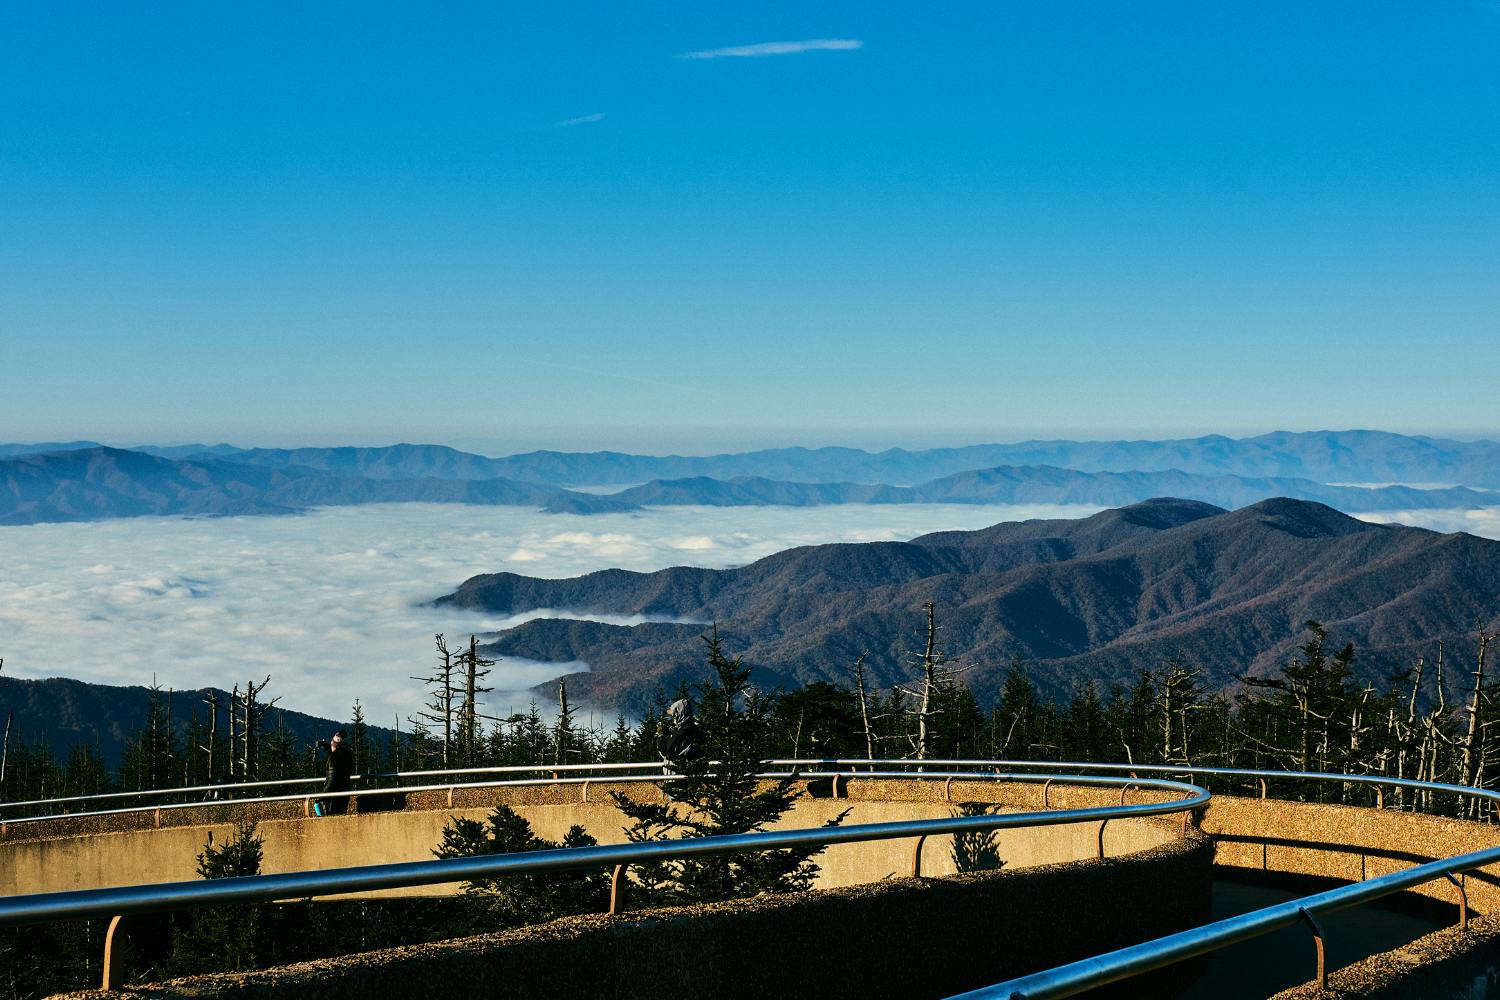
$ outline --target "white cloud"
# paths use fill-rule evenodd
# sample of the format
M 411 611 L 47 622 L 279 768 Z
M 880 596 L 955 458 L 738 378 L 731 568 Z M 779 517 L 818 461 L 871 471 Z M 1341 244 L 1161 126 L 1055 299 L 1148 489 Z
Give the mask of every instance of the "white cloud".
M 1500 539 L 1500 509 L 1494 508 L 1469 509 L 1399 510 L 1362 513 L 1353 515 L 1361 520 L 1374 523 L 1393 523 L 1427 528 L 1444 533 L 1462 532 L 1493 539 Z
M 565 119 L 554 123 L 554 127 L 563 128 L 595 123 L 602 121 L 607 117 L 603 112 Z
M 5 571 L 0 576 L 0 651 L 7 676 L 63 676 L 114 684 L 160 683 L 177 689 L 232 685 L 269 674 L 284 706 L 339 719 L 358 696 L 377 725 L 411 714 L 421 700 L 420 686 L 408 678 L 428 673 L 433 632 L 459 637 L 510 627 L 543 612 L 520 616 L 487 615 L 421 606 L 475 574 L 507 570 L 554 579 L 614 566 L 645 572 L 683 563 L 711 567 L 742 564 L 791 546 L 872 538 L 909 538 L 927 531 L 985 526 L 1002 520 L 1041 516 L 1082 516 L 1094 508 L 933 505 L 784 508 L 687 507 L 591 516 L 549 515 L 526 509 L 417 504 L 322 509 L 297 517 L 197 519 L 152 518 L 0 528 Z M 523 707 L 530 695 L 507 694 L 584 666 L 542 667 L 506 660 L 494 669 L 492 707 L 503 709 L 502 696 Z M 657 618 L 587 615 L 588 609 L 564 609 L 551 613 L 630 625 Z
M 232 685 L 272 674 L 272 690 L 287 707 L 339 719 L 358 696 L 377 725 L 409 716 L 423 698 L 412 677 L 429 671 L 433 632 L 459 637 L 507 628 L 536 617 L 587 618 L 628 626 L 664 618 L 589 614 L 590 609 L 553 609 L 512 616 L 478 614 L 420 606 L 476 574 L 507 570 L 544 577 L 567 577 L 609 567 L 648 571 L 681 564 L 715 567 L 743 564 L 792 546 L 829 542 L 901 539 L 936 530 L 983 527 L 1007 519 L 1085 516 L 1093 507 L 929 505 L 729 508 L 679 507 L 594 516 L 550 515 L 519 508 L 399 504 L 317 510 L 299 517 L 199 519 L 141 518 L 93 523 L 0 527 L 0 651 L 7 676 L 64 676 L 115 684 L 161 683 L 177 689 Z M 586 670 L 587 664 L 541 664 L 507 658 L 494 669 L 490 711 L 524 710 L 531 697 L 524 689 L 564 673 Z M 1364 518 L 1500 538 L 1500 509 L 1374 512 Z
M 802 53 L 812 51 L 847 51 L 861 49 L 863 40 L 845 39 L 809 39 L 807 40 L 768 42 L 683 53 L 681 58 L 696 60 L 723 58 L 755 58 Z

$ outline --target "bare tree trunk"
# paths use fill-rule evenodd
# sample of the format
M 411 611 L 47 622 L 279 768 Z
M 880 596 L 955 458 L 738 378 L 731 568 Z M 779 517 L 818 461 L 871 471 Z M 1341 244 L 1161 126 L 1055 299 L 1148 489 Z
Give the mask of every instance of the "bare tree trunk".
M 925 607 L 927 615 L 926 642 L 922 660 L 923 678 L 922 696 L 918 716 L 918 735 L 917 758 L 924 759 L 928 758 L 929 740 L 929 721 L 931 700 L 934 688 L 937 667 L 935 609 L 934 604 L 929 602 Z
M 7 712 L 7 718 L 3 740 L 0 744 L 0 788 L 4 787 L 8 762 L 8 749 L 13 719 L 13 710 Z
M 212 692 L 205 700 L 210 709 L 210 720 L 206 747 L 199 747 L 206 751 L 207 784 L 215 784 L 217 780 L 215 768 L 215 756 L 217 740 L 218 708 L 218 699 L 216 693 Z
M 560 765 L 564 763 L 568 748 L 566 739 L 570 720 L 570 709 L 567 698 L 566 687 L 566 681 L 559 679 L 559 714 L 555 740 L 554 765 Z
M 476 740 L 477 720 L 476 697 L 476 677 L 478 666 L 477 637 L 471 634 L 466 662 L 465 702 L 463 707 L 462 724 L 462 734 L 466 754 L 473 755 Z
M 863 653 L 857 658 L 854 668 L 856 677 L 857 691 L 862 720 L 868 760 L 873 760 L 875 756 L 876 739 L 871 726 L 863 664 L 867 654 Z
M 239 688 L 236 684 L 231 693 L 231 697 L 226 713 L 229 722 L 228 745 L 228 776 L 231 784 L 240 773 L 239 766 L 239 751 L 240 737 L 238 731 L 238 708 L 240 700 Z

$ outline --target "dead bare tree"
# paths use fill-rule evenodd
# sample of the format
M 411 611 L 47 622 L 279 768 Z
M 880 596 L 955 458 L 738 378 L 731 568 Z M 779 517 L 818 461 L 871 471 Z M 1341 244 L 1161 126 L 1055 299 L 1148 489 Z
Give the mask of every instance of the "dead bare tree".
M 198 748 L 206 755 L 206 771 L 209 785 L 217 782 L 217 773 L 215 769 L 215 757 L 217 745 L 217 732 L 219 712 L 218 692 L 210 690 L 208 696 L 202 700 L 209 706 L 209 724 L 206 744 L 200 744 Z
M 258 758 L 259 738 L 265 715 L 279 700 L 279 696 L 267 702 L 260 700 L 270 681 L 270 674 L 259 685 L 250 680 L 245 681 L 244 693 L 240 695 L 238 685 L 232 693 L 230 710 L 232 742 L 234 738 L 234 729 L 237 721 L 239 744 L 237 748 L 231 743 L 231 774 L 237 769 L 241 779 L 246 781 L 253 780 L 258 773 Z
M 928 759 L 935 730 L 934 719 L 942 710 L 934 708 L 933 701 L 941 689 L 951 684 L 965 668 L 955 666 L 938 640 L 939 627 L 935 618 L 935 605 L 929 601 L 924 607 L 926 618 L 924 649 L 921 653 L 909 651 L 908 656 L 913 658 L 920 673 L 919 686 L 915 690 L 898 684 L 897 689 L 918 701 L 915 710 L 907 710 L 917 718 L 917 732 L 914 737 L 908 735 L 916 759 Z
M 459 736 L 461 755 L 467 763 L 471 763 L 477 754 L 480 738 L 481 720 L 485 718 L 478 710 L 478 696 L 490 693 L 492 689 L 479 684 L 488 674 L 496 661 L 479 656 L 477 638 L 471 634 L 466 652 L 460 655 L 465 679 L 464 700 L 460 707 Z
M 856 682 L 856 689 L 861 716 L 868 760 L 874 760 L 877 738 L 872 728 L 872 719 L 869 709 L 867 691 L 865 680 L 864 662 L 867 656 L 867 652 L 862 652 L 856 660 L 853 668 Z
M 444 634 L 435 634 L 435 645 L 438 656 L 438 665 L 432 675 L 412 678 L 429 686 L 431 699 L 411 722 L 419 726 L 422 721 L 428 722 L 442 731 L 441 760 L 445 768 L 450 766 L 454 741 L 455 699 L 459 693 L 454 684 L 455 657 L 447 645 Z

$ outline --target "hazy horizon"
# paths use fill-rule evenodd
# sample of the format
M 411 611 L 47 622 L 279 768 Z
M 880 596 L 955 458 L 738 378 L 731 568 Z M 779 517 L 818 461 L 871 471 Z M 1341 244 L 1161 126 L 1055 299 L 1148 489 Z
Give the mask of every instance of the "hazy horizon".
M 1416 430 L 1381 427 L 1270 427 L 1247 430 L 1202 429 L 1191 432 L 1147 431 L 1116 428 L 1070 431 L 1041 429 L 986 432 L 934 431 L 905 434 L 872 430 L 858 434 L 809 431 L 799 435 L 764 435 L 751 431 L 710 440 L 688 432 L 673 434 L 643 431 L 635 438 L 629 430 L 599 429 L 597 437 L 571 440 L 543 437 L 522 439 L 507 446 L 498 438 L 474 438 L 451 434 L 432 437 L 354 435 L 340 438 L 314 432 L 279 438 L 239 437 L 205 434 L 157 438 L 88 434 L 84 433 L 3 440 L 0 444 L 33 444 L 93 441 L 114 448 L 208 446 L 228 445 L 241 448 L 299 448 L 386 447 L 401 444 L 444 446 L 497 459 L 535 451 L 583 452 L 612 451 L 658 456 L 675 455 L 692 456 L 789 448 L 849 447 L 874 453 L 895 449 L 911 451 L 1033 441 L 1150 441 L 1183 440 L 1214 436 L 1242 439 L 1276 433 L 1373 432 L 1461 441 L 1500 441 L 1500 430 L 1470 432 L 1438 429 Z

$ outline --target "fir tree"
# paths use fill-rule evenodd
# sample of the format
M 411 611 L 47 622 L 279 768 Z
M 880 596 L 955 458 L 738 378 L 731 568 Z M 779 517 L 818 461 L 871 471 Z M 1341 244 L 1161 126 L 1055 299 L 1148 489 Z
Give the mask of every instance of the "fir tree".
M 239 971 L 255 967 L 260 949 L 262 908 L 256 903 L 199 908 L 175 918 L 172 954 L 167 966 L 170 973 L 179 974 L 211 970 Z M 208 842 L 197 856 L 197 872 L 203 880 L 259 875 L 263 857 L 263 843 L 254 822 L 236 823 L 233 837 L 216 846 L 210 833 Z
M 609 877 L 602 871 L 565 871 L 519 875 L 463 883 L 465 894 L 483 901 L 503 927 L 540 922 L 562 916 L 603 910 L 607 899 Z M 465 857 L 593 846 L 598 842 L 578 825 L 571 826 L 559 844 L 536 836 L 528 821 L 503 804 L 494 809 L 485 823 L 460 817 L 451 818 L 433 855 L 440 858 Z
M 368 728 L 359 699 L 355 699 L 352 708 L 352 719 L 349 729 L 349 738 L 355 773 L 362 775 L 368 775 L 375 771 L 374 748 L 371 744 Z
M 620 793 L 611 793 L 618 807 L 633 821 L 625 832 L 632 843 L 735 834 L 762 830 L 779 820 L 799 795 L 795 776 L 766 781 L 756 776 L 764 769 L 775 734 L 775 695 L 758 692 L 749 684 L 750 668 L 724 654 L 716 629 L 705 638 L 712 679 L 704 691 L 699 720 L 704 754 L 685 765 L 680 778 L 669 784 L 672 802 L 637 802 Z M 823 848 L 799 848 L 682 859 L 630 868 L 638 889 L 649 903 L 680 904 L 732 899 L 764 893 L 806 890 L 819 870 L 812 860 Z M 827 825 L 841 823 L 846 810 Z

